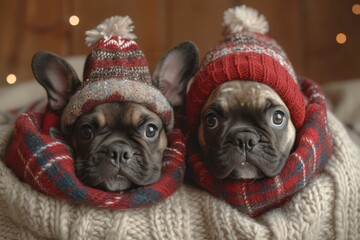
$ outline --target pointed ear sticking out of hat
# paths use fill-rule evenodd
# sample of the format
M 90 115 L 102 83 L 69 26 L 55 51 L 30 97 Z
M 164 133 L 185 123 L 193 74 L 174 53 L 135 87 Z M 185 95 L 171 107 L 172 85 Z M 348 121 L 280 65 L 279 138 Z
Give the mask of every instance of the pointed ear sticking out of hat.
M 154 85 L 158 86 L 162 92 L 167 98 L 173 107 L 178 107 L 183 106 L 186 98 L 186 89 L 188 84 L 191 79 L 195 74 L 198 68 L 199 62 L 199 51 L 197 47 L 194 43 L 190 41 L 186 41 L 179 44 L 168 50 L 160 60 L 153 74 L 152 78 Z
M 195 76 L 188 91 L 186 105 L 187 110 L 188 124 L 191 130 L 195 132 L 199 124 L 199 119 L 200 111 L 206 99 L 217 86 L 227 81 L 237 80 L 252 81 L 260 82 L 269 86 L 280 96 L 289 109 L 294 126 L 298 129 L 302 126 L 305 116 L 305 102 L 303 94 L 301 92 L 295 72 L 283 49 L 278 45 L 276 41 L 265 35 L 269 29 L 268 23 L 263 15 L 261 15 L 254 9 L 243 5 L 241 6 L 229 9 L 224 14 L 223 28 L 224 39 L 207 52 L 200 66 L 200 69 Z
M 68 102 L 69 99 L 73 93 L 77 90 L 81 83 L 75 71 L 72 66 L 59 56 L 53 53 L 45 51 L 40 51 L 33 56 L 32 61 L 32 67 L 33 73 L 36 79 L 45 89 L 47 93 L 48 101 L 48 105 L 51 110 L 55 112 L 61 112 Z
M 129 17 L 114 16 L 105 20 L 94 29 L 86 32 L 86 44 L 94 47 L 87 57 L 84 68 L 83 82 L 76 93 L 71 97 L 63 112 L 61 120 L 61 127 L 63 132 L 71 131 L 71 127 L 77 118 L 97 105 L 107 102 L 120 102 L 131 101 L 137 103 L 142 104 L 161 118 L 166 130 L 169 131 L 173 128 L 174 120 L 172 108 L 165 96 L 152 83 L 147 61 L 143 53 L 134 40 L 136 37 L 132 32 L 133 28 L 132 21 Z
M 32 64 L 35 77 L 46 90 L 49 98 L 49 104 L 44 113 L 38 113 L 30 112 L 22 114 L 16 121 L 12 140 L 4 161 L 14 172 L 19 178 L 41 192 L 57 198 L 65 199 L 74 204 L 83 204 L 94 207 L 113 209 L 129 209 L 149 206 L 163 200 L 172 194 L 179 188 L 183 181 L 185 170 L 185 150 L 184 137 L 180 129 L 173 129 L 174 118 L 172 108 L 164 95 L 152 83 L 145 57 L 134 40 L 132 21 L 129 17 L 122 17 L 116 16 L 105 20 L 93 30 L 87 32 L 87 43 L 94 46 L 86 60 L 83 82 L 81 82 L 70 65 L 58 56 L 48 52 L 42 52 L 35 55 Z M 160 179 L 155 183 L 126 191 L 121 192 L 105 191 L 85 185 L 75 174 L 74 153 L 64 141 L 71 130 L 76 119 L 99 104 L 111 102 L 124 102 L 130 101 L 142 104 L 161 118 L 166 131 L 167 147 L 163 153 Z M 58 130 L 59 121 L 62 131 L 61 135 Z

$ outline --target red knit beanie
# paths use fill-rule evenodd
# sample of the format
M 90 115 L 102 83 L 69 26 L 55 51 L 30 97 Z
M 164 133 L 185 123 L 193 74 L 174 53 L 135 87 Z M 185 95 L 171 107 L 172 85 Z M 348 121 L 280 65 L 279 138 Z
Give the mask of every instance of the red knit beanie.
M 115 16 L 109 18 L 92 30 L 86 32 L 86 42 L 89 46 L 95 44 L 95 46 L 88 56 L 85 63 L 83 81 L 79 89 L 70 99 L 62 114 L 61 123 L 61 127 L 64 132 L 68 131 L 70 126 L 75 122 L 76 118 L 82 115 L 97 105 L 107 102 L 119 102 L 130 101 L 142 104 L 155 113 L 161 118 L 165 128 L 168 131 L 172 129 L 174 122 L 173 111 L 165 96 L 152 84 L 147 62 L 144 55 L 134 40 L 137 37 L 131 32 L 133 29 L 132 20 L 128 17 Z
M 244 5 L 239 7 L 231 8 L 224 13 L 224 28 L 225 38 L 205 55 L 199 71 L 195 76 L 188 91 L 186 104 L 187 112 L 188 124 L 191 131 L 195 132 L 199 125 L 199 118 L 201 109 L 207 98 L 216 87 L 224 82 L 234 80 L 256 81 L 270 86 L 282 99 L 289 109 L 294 126 L 298 129 L 302 126 L 305 116 L 305 102 L 298 83 L 294 70 L 285 53 L 279 45 L 272 39 L 265 35 L 268 30 L 268 24 L 263 15 L 259 15 L 257 11 Z

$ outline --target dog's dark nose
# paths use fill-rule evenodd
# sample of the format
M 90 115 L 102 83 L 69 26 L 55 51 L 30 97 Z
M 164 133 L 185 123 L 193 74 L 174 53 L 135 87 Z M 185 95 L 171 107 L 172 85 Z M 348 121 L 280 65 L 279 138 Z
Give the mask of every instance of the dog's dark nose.
M 115 144 L 109 148 L 108 155 L 109 158 L 113 164 L 117 166 L 122 162 L 122 163 L 126 163 L 128 161 L 133 157 L 134 153 L 133 148 L 126 144 Z
M 254 146 L 258 143 L 260 138 L 259 137 L 256 133 L 244 131 L 240 131 L 240 132 L 235 133 L 233 137 L 232 142 L 235 146 L 239 146 L 241 149 L 249 151 L 253 149 Z

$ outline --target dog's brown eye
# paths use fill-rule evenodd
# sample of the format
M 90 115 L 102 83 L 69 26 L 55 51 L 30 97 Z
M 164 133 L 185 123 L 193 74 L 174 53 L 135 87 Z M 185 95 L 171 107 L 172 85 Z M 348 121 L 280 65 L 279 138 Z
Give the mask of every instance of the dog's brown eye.
M 83 140 L 90 140 L 93 136 L 93 132 L 91 126 L 87 124 L 85 124 L 80 127 L 80 134 Z
M 205 120 L 205 124 L 207 128 L 212 129 L 216 128 L 218 125 L 218 120 L 215 114 L 214 113 L 210 113 L 206 115 Z
M 286 121 L 285 113 L 284 112 L 280 110 L 276 110 L 273 115 L 272 118 L 272 124 L 278 127 L 279 127 L 283 126 Z
M 148 139 L 153 140 L 157 137 L 158 133 L 158 128 L 155 124 L 149 123 L 151 124 L 147 124 L 145 128 L 145 137 Z

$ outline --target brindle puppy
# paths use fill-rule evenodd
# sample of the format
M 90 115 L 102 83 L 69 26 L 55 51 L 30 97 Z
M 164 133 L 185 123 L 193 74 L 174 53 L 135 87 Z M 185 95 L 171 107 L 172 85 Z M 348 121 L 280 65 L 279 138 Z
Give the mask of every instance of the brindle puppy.
M 154 183 L 160 178 L 161 172 L 163 152 L 167 146 L 167 139 L 161 118 L 140 104 L 129 102 L 102 103 L 77 119 L 71 131 L 63 133 L 74 149 L 75 163 L 75 171 L 80 180 L 90 186 L 113 191 L 121 191 L 138 186 L 142 186 Z M 61 114 L 72 96 L 78 89 L 81 83 L 74 69 L 63 59 L 55 54 L 48 52 L 39 52 L 33 57 L 32 68 L 37 81 L 45 88 L 48 98 L 48 105 L 51 110 Z M 182 101 L 185 95 L 184 91 L 174 91 L 167 82 L 172 82 L 186 86 L 187 81 L 196 72 L 198 57 L 197 47 L 192 42 L 184 42 L 169 50 L 160 61 L 154 74 L 153 81 L 154 85 L 160 88 L 173 106 Z M 189 62 L 189 55 L 193 60 Z
M 98 106 L 88 113 L 80 117 L 75 124 L 74 130 L 71 139 L 72 146 L 77 150 L 76 155 L 75 167 L 77 175 L 85 184 L 98 187 L 109 190 L 127 189 L 136 186 L 142 186 L 154 183 L 160 178 L 163 152 L 167 145 L 167 140 L 161 119 L 155 114 L 140 104 L 129 102 L 122 103 L 106 103 Z

